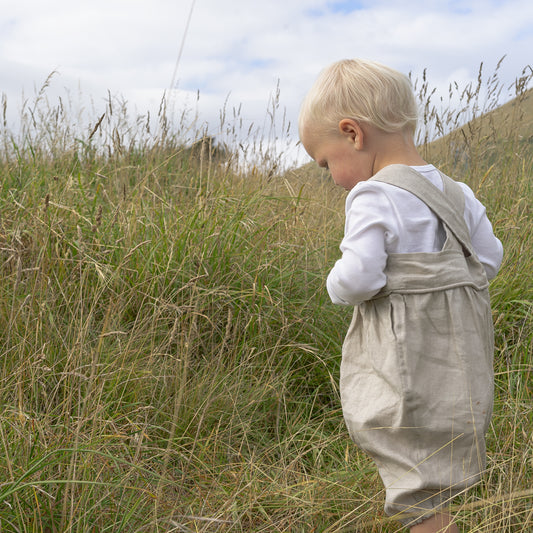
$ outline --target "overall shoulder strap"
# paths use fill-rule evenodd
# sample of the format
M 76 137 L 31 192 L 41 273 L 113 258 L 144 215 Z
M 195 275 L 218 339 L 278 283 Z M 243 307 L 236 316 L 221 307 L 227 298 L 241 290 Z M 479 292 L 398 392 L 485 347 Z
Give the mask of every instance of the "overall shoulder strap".
M 464 219 L 464 195 L 460 186 L 447 176 L 441 173 L 443 181 L 444 191 L 442 191 L 422 175 L 409 166 L 394 164 L 386 167 L 374 175 L 370 180 L 379 181 L 399 187 L 406 190 L 417 197 L 427 205 L 436 215 L 452 232 L 468 254 L 473 256 L 473 251 L 469 232 Z

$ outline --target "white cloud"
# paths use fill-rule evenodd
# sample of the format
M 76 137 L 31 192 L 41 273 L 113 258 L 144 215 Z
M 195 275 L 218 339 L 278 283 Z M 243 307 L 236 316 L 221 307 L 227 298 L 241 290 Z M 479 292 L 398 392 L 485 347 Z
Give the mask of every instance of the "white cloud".
M 273 0 L 269 2 L 251 2 L 247 0 L 98 0 L 74 2 L 63 0 L 4 0 L 0 29 L 0 70 L 2 74 L 0 92 L 7 93 L 9 102 L 18 102 L 23 89 L 26 95 L 43 82 L 52 70 L 59 70 L 47 94 L 54 98 L 66 88 L 90 94 L 99 107 L 109 93 L 121 95 L 142 114 L 147 108 L 156 113 L 164 91 L 169 89 L 180 45 L 184 38 L 184 47 L 177 75 L 177 91 L 172 91 L 176 105 L 190 105 L 200 113 L 200 119 L 218 127 L 220 111 L 226 101 L 228 115 L 242 104 L 240 112 L 245 124 L 264 122 L 269 102 L 279 80 L 281 108 L 286 107 L 288 121 L 296 122 L 299 103 L 320 69 L 332 61 L 345 57 L 364 57 L 381 61 L 418 77 L 426 67 L 430 83 L 445 93 L 450 82 L 459 78 L 463 83 L 476 79 L 480 62 L 485 62 L 487 72 L 493 71 L 499 59 L 507 54 L 501 69 L 502 78 L 508 86 L 528 63 L 533 45 L 533 3 L 528 0 L 471 0 L 467 1 L 405 0 L 400 3 L 390 0 L 329 1 L 325 0 Z M 185 29 L 192 4 L 194 8 L 187 35 Z

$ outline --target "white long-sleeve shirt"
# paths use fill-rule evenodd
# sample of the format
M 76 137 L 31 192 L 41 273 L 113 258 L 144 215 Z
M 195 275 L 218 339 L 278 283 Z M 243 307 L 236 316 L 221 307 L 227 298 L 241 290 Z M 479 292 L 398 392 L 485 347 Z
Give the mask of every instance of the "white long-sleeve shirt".
M 441 223 L 427 205 L 406 190 L 378 181 L 365 181 L 357 184 L 349 193 L 346 199 L 345 235 L 340 245 L 342 257 L 336 262 L 327 279 L 327 289 L 333 304 L 356 305 L 374 296 L 386 283 L 385 267 L 389 253 L 437 252 L 441 250 L 445 240 L 445 233 Z M 465 198 L 464 216 L 476 254 L 484 267 L 489 280 L 496 276 L 503 258 L 503 246 L 495 236 L 484 206 L 476 199 L 471 189 L 465 183 L 459 183 L 464 192 Z M 432 165 L 412 166 L 441 190 L 443 186 L 439 171 Z

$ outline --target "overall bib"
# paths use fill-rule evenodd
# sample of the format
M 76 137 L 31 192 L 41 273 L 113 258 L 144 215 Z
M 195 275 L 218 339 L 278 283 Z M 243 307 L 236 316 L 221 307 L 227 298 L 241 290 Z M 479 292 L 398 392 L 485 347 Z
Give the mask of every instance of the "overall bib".
M 478 482 L 485 467 L 485 434 L 492 414 L 494 336 L 487 277 L 472 248 L 469 232 L 464 219 L 464 196 L 461 187 L 443 174 L 444 193 L 410 167 L 392 164 L 376 174 L 371 180 L 381 181 L 406 189 L 428 205 L 444 226 L 446 240 L 441 252 L 390 254 L 386 266 L 387 284 L 376 296 L 355 307 L 352 321 L 343 345 L 340 384 L 343 413 L 351 438 L 375 460 L 386 489 L 385 511 L 405 524 L 413 525 L 429 517 L 461 491 Z

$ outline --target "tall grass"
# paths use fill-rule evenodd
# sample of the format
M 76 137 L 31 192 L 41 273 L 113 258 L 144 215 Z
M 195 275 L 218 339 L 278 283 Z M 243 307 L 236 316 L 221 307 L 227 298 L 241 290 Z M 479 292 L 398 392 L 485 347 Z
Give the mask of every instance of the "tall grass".
M 277 138 L 256 139 L 254 164 L 239 165 L 245 155 L 236 145 L 216 146 L 187 122 L 188 114 L 169 118 L 164 101 L 155 123 L 148 117 L 130 120 L 125 102 L 108 101 L 106 109 L 81 132 L 67 102 L 52 105 L 46 100 L 46 86 L 21 112 L 22 131 L 14 135 L 4 123 L 1 140 L 0 249 L 1 402 L 0 435 L 0 530 L 8 532 L 332 531 L 393 532 L 400 526 L 382 515 L 384 492 L 372 463 L 347 439 L 337 388 L 340 346 L 350 317 L 348 310 L 330 306 L 324 287 L 325 276 L 336 256 L 343 225 L 343 195 L 311 168 L 283 171 L 268 149 Z M 491 287 L 497 336 L 495 413 L 489 436 L 489 468 L 482 485 L 456 502 L 459 523 L 470 532 L 533 530 L 531 370 L 532 366 L 531 147 L 521 140 L 489 152 L 486 143 L 498 134 L 479 118 L 462 137 L 467 144 L 459 159 L 454 143 L 425 145 L 422 150 L 451 175 L 471 183 L 486 205 L 507 253 L 502 271 Z M 453 111 L 436 112 L 426 87 L 420 93 L 429 114 L 453 130 Z M 462 107 L 471 105 L 474 91 L 464 92 Z M 525 99 L 527 82 L 517 92 Z M 274 120 L 276 101 L 269 114 Z

